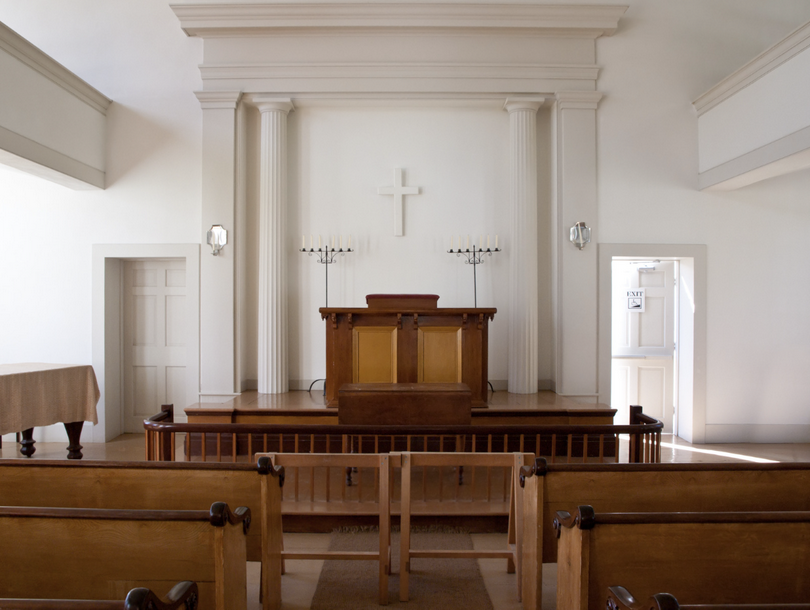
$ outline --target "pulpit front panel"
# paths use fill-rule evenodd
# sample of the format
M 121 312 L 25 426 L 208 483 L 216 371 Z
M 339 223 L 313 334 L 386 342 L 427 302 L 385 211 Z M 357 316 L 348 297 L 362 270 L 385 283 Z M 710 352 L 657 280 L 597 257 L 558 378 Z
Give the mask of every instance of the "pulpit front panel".
M 397 383 L 397 329 L 390 327 L 359 326 L 353 328 L 352 337 L 353 367 L 352 383 Z
M 437 327 L 426 327 L 418 329 L 418 383 L 462 383 L 462 329 L 458 327 Z

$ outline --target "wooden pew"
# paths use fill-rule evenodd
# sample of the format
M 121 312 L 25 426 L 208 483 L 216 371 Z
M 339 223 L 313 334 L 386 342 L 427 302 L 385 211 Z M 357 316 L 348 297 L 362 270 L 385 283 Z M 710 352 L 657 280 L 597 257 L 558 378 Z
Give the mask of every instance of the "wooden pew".
M 107 600 L 124 596 L 127 591 L 135 586 L 161 590 L 180 580 L 193 580 L 198 584 L 201 610 L 246 610 L 246 569 L 245 540 L 250 520 L 250 510 L 243 506 L 231 513 L 226 503 L 216 502 L 206 511 L 175 511 L 16 507 L 0 507 L 0 537 L 6 550 L 0 556 L 0 597 L 25 597 L 34 592 L 41 597 Z
M 678 603 L 674 596 L 666 593 L 655 594 L 645 602 L 640 602 L 633 597 L 627 589 L 621 586 L 608 587 L 607 610 L 810 610 L 810 604 L 801 603 L 791 604 L 697 604 L 683 605 Z
M 261 512 L 263 537 L 266 541 L 262 563 L 267 569 L 262 572 L 262 598 L 268 609 L 277 610 L 281 607 L 281 579 L 285 560 L 306 559 L 359 560 L 373 560 L 379 562 L 379 604 L 388 605 L 388 579 L 391 563 L 391 502 L 391 456 L 387 454 L 258 454 L 258 466 L 260 470 L 270 468 L 273 464 L 284 469 L 285 477 L 294 477 L 294 496 L 287 501 L 287 512 L 310 512 L 322 514 L 333 494 L 341 497 L 342 504 L 360 514 L 372 514 L 378 516 L 379 530 L 379 549 L 375 552 L 354 552 L 332 551 L 322 552 L 284 551 L 282 537 L 282 503 L 266 477 L 263 482 Z M 357 479 L 360 484 L 353 488 L 353 498 L 347 498 L 347 486 L 343 473 L 354 468 L 358 470 Z M 363 493 L 363 470 L 371 470 L 374 478 L 369 490 Z M 299 481 L 302 468 L 310 475 L 306 489 L 299 496 Z M 340 489 L 332 489 L 332 469 L 337 471 Z
M 602 512 L 725 511 L 810 510 L 810 463 L 750 464 L 550 464 L 543 458 L 537 458 L 532 466 L 521 470 L 520 484 L 524 486 L 524 534 L 523 607 L 527 610 L 538 610 L 542 605 L 542 563 L 557 563 L 557 541 L 553 527 L 553 519 L 556 511 L 587 504 Z
M 559 534 L 557 593 L 557 610 L 582 610 L 607 607 L 607 588 L 621 582 L 645 599 L 663 589 L 685 604 L 798 603 L 810 598 L 810 511 L 776 512 L 719 512 L 597 513 L 591 506 L 579 506 L 573 514 L 558 510 L 553 524 Z
M 199 599 L 198 587 L 193 581 L 183 581 L 174 586 L 166 595 L 165 601 L 154 592 L 146 588 L 136 588 L 131 590 L 123 601 L 44 599 L 0 598 L 0 610 L 182 610 L 196 610 Z
M 230 506 L 246 506 L 257 512 L 260 506 L 260 478 L 255 464 L 155 462 L 67 461 L 0 459 L 0 505 L 21 506 L 160 510 L 207 510 L 214 501 L 224 501 Z M 261 561 L 262 545 L 260 527 L 249 529 L 247 543 L 247 561 Z M 270 474 L 278 475 L 274 469 Z
M 507 570 L 511 573 L 517 571 L 517 596 L 521 599 L 522 539 L 522 501 L 518 501 L 519 489 L 516 479 L 521 468 L 534 460 L 533 454 L 515 453 L 457 453 L 403 452 L 398 456 L 401 465 L 400 522 L 400 601 L 408 601 L 410 564 L 411 558 L 507 558 Z M 421 479 L 423 484 L 421 503 L 425 512 L 437 512 L 425 509 L 428 504 L 444 506 L 451 515 L 462 502 L 448 502 L 444 497 L 442 468 L 465 468 L 472 470 L 469 485 L 475 486 L 474 468 L 487 468 L 487 479 L 492 468 L 511 469 L 510 508 L 508 535 L 509 548 L 499 551 L 453 550 L 415 550 L 410 547 L 410 518 L 413 511 L 412 475 L 415 468 L 423 468 Z M 438 496 L 434 499 L 428 498 L 428 490 L 423 486 L 427 478 L 426 472 L 427 468 L 439 468 Z M 460 489 L 460 476 L 453 475 L 454 486 L 451 496 L 458 497 Z

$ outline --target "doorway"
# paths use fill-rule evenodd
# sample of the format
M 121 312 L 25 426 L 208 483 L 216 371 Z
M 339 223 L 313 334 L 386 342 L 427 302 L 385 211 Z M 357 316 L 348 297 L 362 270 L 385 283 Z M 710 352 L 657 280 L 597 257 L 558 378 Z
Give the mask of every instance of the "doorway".
M 598 381 L 599 402 L 609 404 L 616 409 L 615 424 L 627 424 L 629 404 L 639 404 L 649 414 L 664 421 L 666 429 L 692 443 L 705 443 L 706 411 L 706 246 L 693 244 L 599 244 Z M 644 315 L 637 309 L 628 311 L 627 291 L 636 288 L 644 290 Z M 619 299 L 623 292 L 625 301 Z
M 612 294 L 611 405 L 617 409 L 616 421 L 629 422 L 629 405 L 642 405 L 646 414 L 664 422 L 664 432 L 672 432 L 677 410 L 677 359 L 676 348 L 679 261 L 654 259 L 638 260 L 614 258 L 612 262 Z

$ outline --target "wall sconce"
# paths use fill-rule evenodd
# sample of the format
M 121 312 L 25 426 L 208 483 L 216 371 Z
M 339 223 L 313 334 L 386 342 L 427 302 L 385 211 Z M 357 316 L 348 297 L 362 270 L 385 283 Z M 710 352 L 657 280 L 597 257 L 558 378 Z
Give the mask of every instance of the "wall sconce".
M 587 243 L 590 243 L 591 239 L 591 229 L 583 222 L 577 222 L 570 230 L 570 234 L 569 239 L 579 250 L 583 249 Z
M 218 256 L 221 250 L 227 243 L 227 231 L 220 225 L 213 225 L 207 233 L 207 242 L 212 248 L 214 256 Z

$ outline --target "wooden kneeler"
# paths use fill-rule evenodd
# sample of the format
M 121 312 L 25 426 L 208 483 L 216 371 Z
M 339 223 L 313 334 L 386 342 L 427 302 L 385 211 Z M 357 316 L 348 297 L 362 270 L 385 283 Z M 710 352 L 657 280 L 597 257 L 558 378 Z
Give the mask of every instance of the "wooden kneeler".
M 509 573 L 517 572 L 517 592 L 519 601 L 522 595 L 522 516 L 523 500 L 516 501 L 517 495 L 523 491 L 516 483 L 521 467 L 531 464 L 534 460 L 534 454 L 514 453 L 474 453 L 448 452 L 440 453 L 420 452 L 416 453 L 404 452 L 391 458 L 401 462 L 400 575 L 400 586 L 399 595 L 400 601 L 409 601 L 409 584 L 410 562 L 411 558 L 507 558 L 507 569 Z M 473 468 L 478 467 L 511 469 L 510 485 L 509 548 L 502 550 L 415 550 L 410 548 L 411 526 L 410 519 L 414 508 L 411 487 L 412 470 L 417 467 L 436 467 L 440 469 L 448 467 L 460 467 Z M 439 496 L 434 502 L 443 503 L 442 489 L 440 484 Z M 454 503 L 448 501 L 444 503 L 452 512 Z M 457 482 L 456 493 L 460 484 L 459 477 L 454 477 Z
M 391 517 L 391 462 L 388 454 L 257 454 L 259 472 L 274 466 L 283 468 L 287 478 L 298 469 L 307 469 L 310 473 L 308 492 L 302 494 L 303 500 L 299 495 L 297 471 L 293 500 L 286 500 L 268 485 L 262 483 L 262 519 L 263 541 L 262 600 L 266 610 L 279 610 L 281 603 L 281 578 L 286 560 L 320 559 L 327 560 L 371 560 L 379 562 L 379 604 L 388 605 L 388 579 L 391 563 Z M 366 552 L 331 551 L 325 552 L 285 551 L 283 547 L 281 505 L 289 503 L 297 505 L 297 510 L 310 509 L 312 513 L 319 513 L 319 508 L 327 504 L 332 493 L 345 494 L 347 483 L 341 473 L 351 468 L 376 470 L 375 483 L 377 490 L 376 499 L 372 502 L 358 502 L 358 514 L 365 512 L 373 505 L 374 514 L 379 514 L 379 550 Z M 330 469 L 336 469 L 340 472 L 344 487 L 339 491 L 330 488 Z M 317 493 L 314 472 L 321 469 L 326 469 L 325 486 L 321 494 Z

